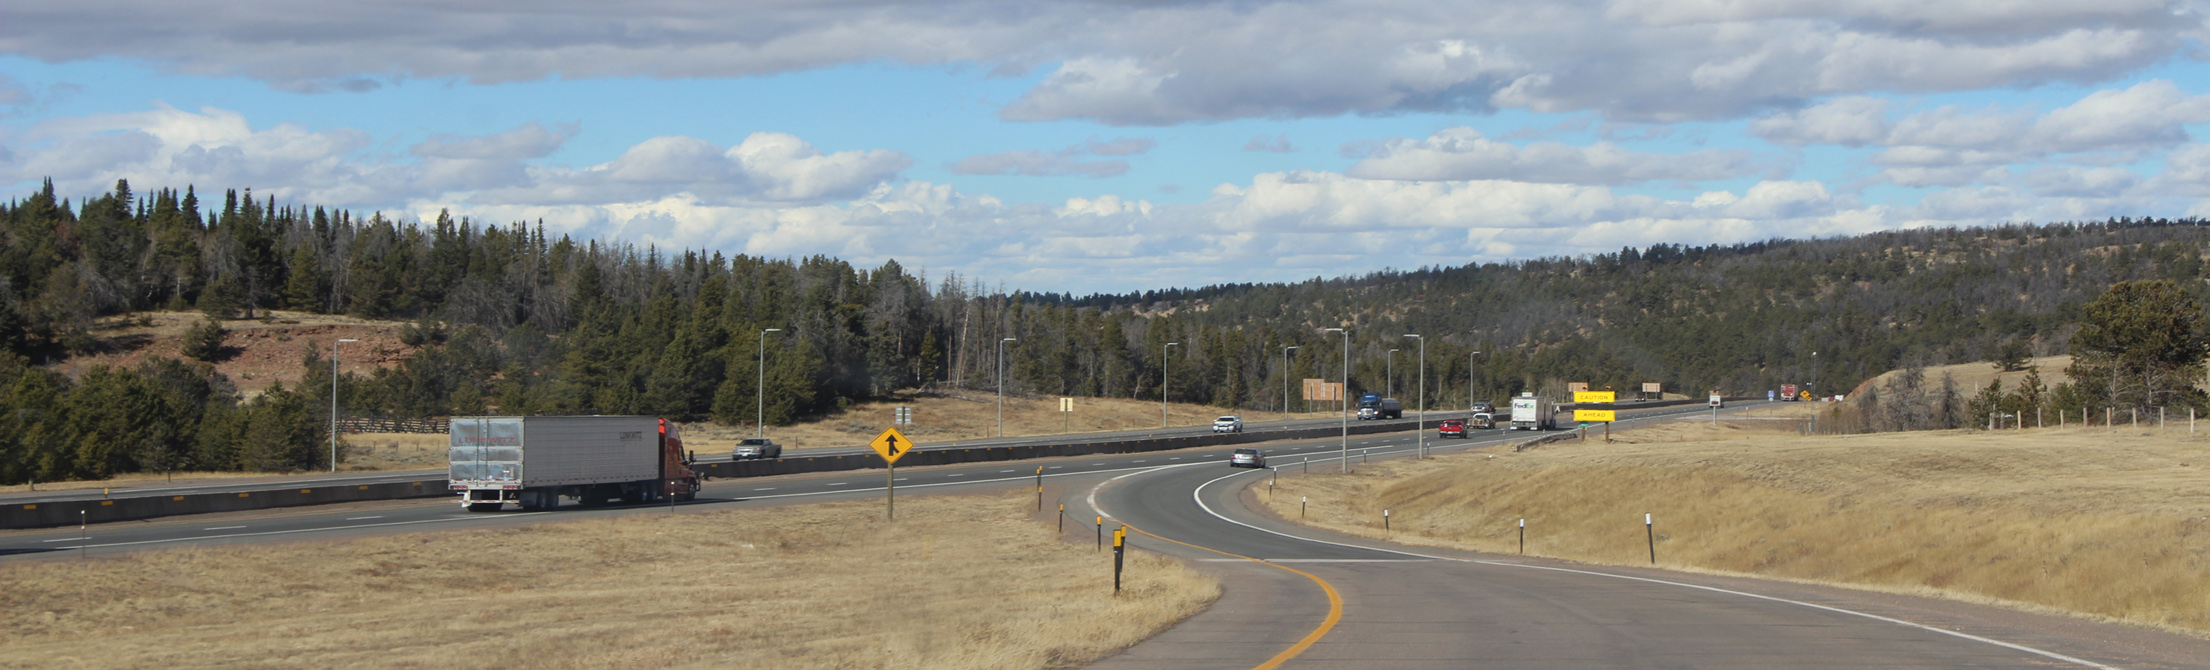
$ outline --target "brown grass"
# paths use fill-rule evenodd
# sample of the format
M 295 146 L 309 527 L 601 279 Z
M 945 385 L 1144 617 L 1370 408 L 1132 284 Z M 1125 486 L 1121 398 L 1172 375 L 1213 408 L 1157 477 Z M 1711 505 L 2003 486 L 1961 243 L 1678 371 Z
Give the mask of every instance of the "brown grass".
M 429 668 L 1041 668 L 1083 663 L 1134 643 L 1201 609 L 1218 595 L 1217 582 L 1155 554 L 1132 554 L 1125 592 L 1111 594 L 1109 554 L 1061 541 L 1048 527 L 1027 519 L 1025 496 L 921 496 L 901 503 L 897 522 L 881 521 L 879 500 L 671 515 L 648 514 L 490 530 L 415 534 L 299 544 L 201 548 L 0 566 L 0 667 L 253 668 L 296 667 Z
M 1939 366 L 1929 366 L 1924 369 L 1924 388 L 1929 393 L 1938 392 L 1943 374 L 1949 374 L 1956 382 L 1960 395 L 1968 396 L 1992 381 L 2001 380 L 2006 390 L 2016 390 L 2028 374 L 2026 370 L 2003 372 L 1986 360 L 1967 363 Z M 2070 355 L 2031 358 L 2029 362 L 2032 369 L 2038 370 L 2044 384 L 2051 388 L 2070 380 L 2066 370 L 2073 360 Z M 1867 381 L 1884 389 L 1901 371 L 1890 371 Z M 1852 395 L 1862 392 L 1868 386 L 1861 384 L 1857 389 L 1846 392 Z
M 294 388 L 305 376 L 301 363 L 304 347 L 312 343 L 327 363 L 331 343 L 343 337 L 360 341 L 343 345 L 339 355 L 341 369 L 349 374 L 371 375 L 379 368 L 397 365 L 415 350 L 399 341 L 406 322 L 362 319 L 340 315 L 263 310 L 257 319 L 224 320 L 226 356 L 214 366 L 229 378 L 246 398 L 256 397 L 278 381 Z M 199 312 L 153 311 L 106 317 L 95 322 L 90 334 L 99 339 L 107 350 L 97 354 L 69 357 L 51 367 L 75 379 L 95 365 L 130 367 L 153 358 L 182 358 L 182 334 L 206 318 Z
M 1505 553 L 1516 551 L 1516 522 L 1527 519 L 1529 553 L 1595 563 L 1647 564 L 1643 513 L 1655 514 L 1658 561 L 1668 566 L 1824 582 L 2049 608 L 2202 632 L 2210 629 L 2210 464 L 2210 435 L 2191 438 L 2183 425 L 2170 430 L 2049 429 L 1987 433 L 1957 431 L 1802 437 L 1786 422 L 1727 422 L 1682 422 L 1621 434 L 1619 442 L 1564 442 L 1521 453 L 1454 455 L 1424 462 L 1378 462 L 1352 475 L 1283 479 L 1272 504 L 1277 514 L 1294 519 L 1299 496 L 1311 497 L 1311 523 L 1378 537 L 1382 509 L 1391 509 L 1395 540 Z

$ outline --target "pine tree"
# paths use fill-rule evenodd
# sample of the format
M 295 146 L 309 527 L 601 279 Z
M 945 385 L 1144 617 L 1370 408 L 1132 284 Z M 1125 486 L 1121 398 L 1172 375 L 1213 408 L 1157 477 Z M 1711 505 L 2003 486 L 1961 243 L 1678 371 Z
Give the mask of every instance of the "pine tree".
M 220 324 L 210 319 L 203 319 L 199 324 L 192 327 L 187 331 L 182 339 L 182 353 L 192 359 L 209 362 L 214 362 L 222 356 L 225 332 Z

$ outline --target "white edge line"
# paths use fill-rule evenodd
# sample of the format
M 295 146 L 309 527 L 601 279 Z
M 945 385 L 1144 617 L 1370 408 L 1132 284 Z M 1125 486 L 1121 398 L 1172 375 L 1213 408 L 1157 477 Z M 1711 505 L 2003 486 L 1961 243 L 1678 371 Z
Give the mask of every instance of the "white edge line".
M 1193 490 L 1193 500 L 1208 514 L 1226 522 L 1270 534 L 1306 542 L 1457 562 L 1564 572 L 1667 585 L 1702 590 L 1800 606 L 1825 611 L 1856 616 L 1988 644 L 2100 670 L 2121 670 L 2115 667 L 2028 646 L 1890 617 L 1836 607 L 1728 589 L 1650 578 L 1574 569 L 1431 555 L 1308 538 L 1264 528 L 1225 517 L 1205 504 L 1200 494 L 1206 486 L 1246 473 L 1239 472 L 1207 481 Z

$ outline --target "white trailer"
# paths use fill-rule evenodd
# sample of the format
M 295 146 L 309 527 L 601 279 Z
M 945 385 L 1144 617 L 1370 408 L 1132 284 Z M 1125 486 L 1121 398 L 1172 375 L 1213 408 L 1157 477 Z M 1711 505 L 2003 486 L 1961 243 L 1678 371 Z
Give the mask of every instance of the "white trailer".
M 449 430 L 449 488 L 461 495 L 461 504 L 471 511 L 496 511 L 509 501 L 531 510 L 555 508 L 563 495 L 591 506 L 617 499 L 632 502 L 692 499 L 699 489 L 699 476 L 689 468 L 676 427 L 659 418 L 638 416 L 519 417 L 453 417 Z
M 1555 430 L 1556 406 L 1547 398 L 1539 397 L 1531 392 L 1524 392 L 1511 400 L 1511 415 L 1510 430 Z

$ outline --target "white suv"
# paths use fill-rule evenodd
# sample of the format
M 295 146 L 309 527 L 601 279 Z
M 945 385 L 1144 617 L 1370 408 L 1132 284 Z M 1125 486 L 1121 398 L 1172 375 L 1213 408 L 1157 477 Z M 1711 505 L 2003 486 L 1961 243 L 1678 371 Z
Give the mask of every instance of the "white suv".
M 1243 422 L 1238 416 L 1223 416 L 1216 419 L 1212 426 L 1213 433 L 1239 433 L 1243 431 Z

